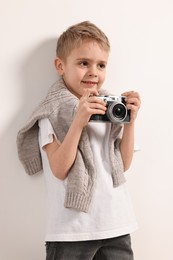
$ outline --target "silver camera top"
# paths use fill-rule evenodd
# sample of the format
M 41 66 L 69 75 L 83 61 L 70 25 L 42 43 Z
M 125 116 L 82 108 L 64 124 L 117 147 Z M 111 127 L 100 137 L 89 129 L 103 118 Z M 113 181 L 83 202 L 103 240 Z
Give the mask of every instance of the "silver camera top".
M 125 97 L 125 96 L 111 95 L 109 96 L 98 96 L 98 98 L 99 98 L 106 102 L 106 103 L 110 101 L 111 102 L 121 103 L 123 99 L 124 101 Z

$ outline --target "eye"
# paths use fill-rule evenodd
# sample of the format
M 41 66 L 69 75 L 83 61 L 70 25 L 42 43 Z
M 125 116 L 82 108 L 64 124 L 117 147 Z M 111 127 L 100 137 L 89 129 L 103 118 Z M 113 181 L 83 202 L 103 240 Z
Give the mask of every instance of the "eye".
M 88 61 L 80 61 L 79 63 L 80 65 L 86 67 L 84 66 L 88 66 Z
M 106 64 L 104 63 L 100 63 L 99 65 L 98 63 L 98 68 L 103 69 L 107 68 L 106 67 Z

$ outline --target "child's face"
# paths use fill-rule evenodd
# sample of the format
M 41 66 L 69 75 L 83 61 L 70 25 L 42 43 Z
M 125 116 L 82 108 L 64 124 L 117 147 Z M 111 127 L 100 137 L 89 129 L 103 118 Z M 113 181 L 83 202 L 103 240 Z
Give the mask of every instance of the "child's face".
M 62 75 L 64 80 L 67 87 L 73 94 L 79 98 L 83 95 L 85 89 L 89 89 L 91 94 L 95 95 L 102 85 L 105 79 L 107 60 L 108 62 L 108 52 L 104 50 L 99 46 L 97 42 L 93 41 L 84 41 L 81 46 L 72 50 L 70 54 L 65 61 L 57 59 L 57 64 L 55 63 L 59 74 Z

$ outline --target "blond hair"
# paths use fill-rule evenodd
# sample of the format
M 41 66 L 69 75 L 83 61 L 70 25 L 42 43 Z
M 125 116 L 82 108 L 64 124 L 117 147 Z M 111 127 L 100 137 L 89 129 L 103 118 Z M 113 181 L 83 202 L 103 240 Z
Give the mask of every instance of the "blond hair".
M 65 60 L 72 50 L 80 46 L 84 40 L 92 40 L 97 42 L 100 46 L 100 47 L 109 52 L 110 48 L 110 44 L 108 39 L 104 32 L 100 30 L 97 26 L 92 23 L 88 21 L 84 21 L 84 22 L 79 23 L 69 27 L 68 29 L 61 34 L 57 42 L 56 54 L 60 59 L 64 59 Z

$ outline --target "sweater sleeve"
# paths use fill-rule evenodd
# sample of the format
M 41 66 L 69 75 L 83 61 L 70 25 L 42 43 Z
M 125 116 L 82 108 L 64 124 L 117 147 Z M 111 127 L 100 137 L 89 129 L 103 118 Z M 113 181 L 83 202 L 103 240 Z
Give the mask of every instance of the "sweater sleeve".
M 42 170 L 41 154 L 40 154 L 38 138 L 38 132 L 39 128 L 38 127 L 38 123 L 36 122 L 28 131 L 20 130 L 17 136 L 17 146 L 19 159 L 21 162 L 27 174 L 32 175 Z

